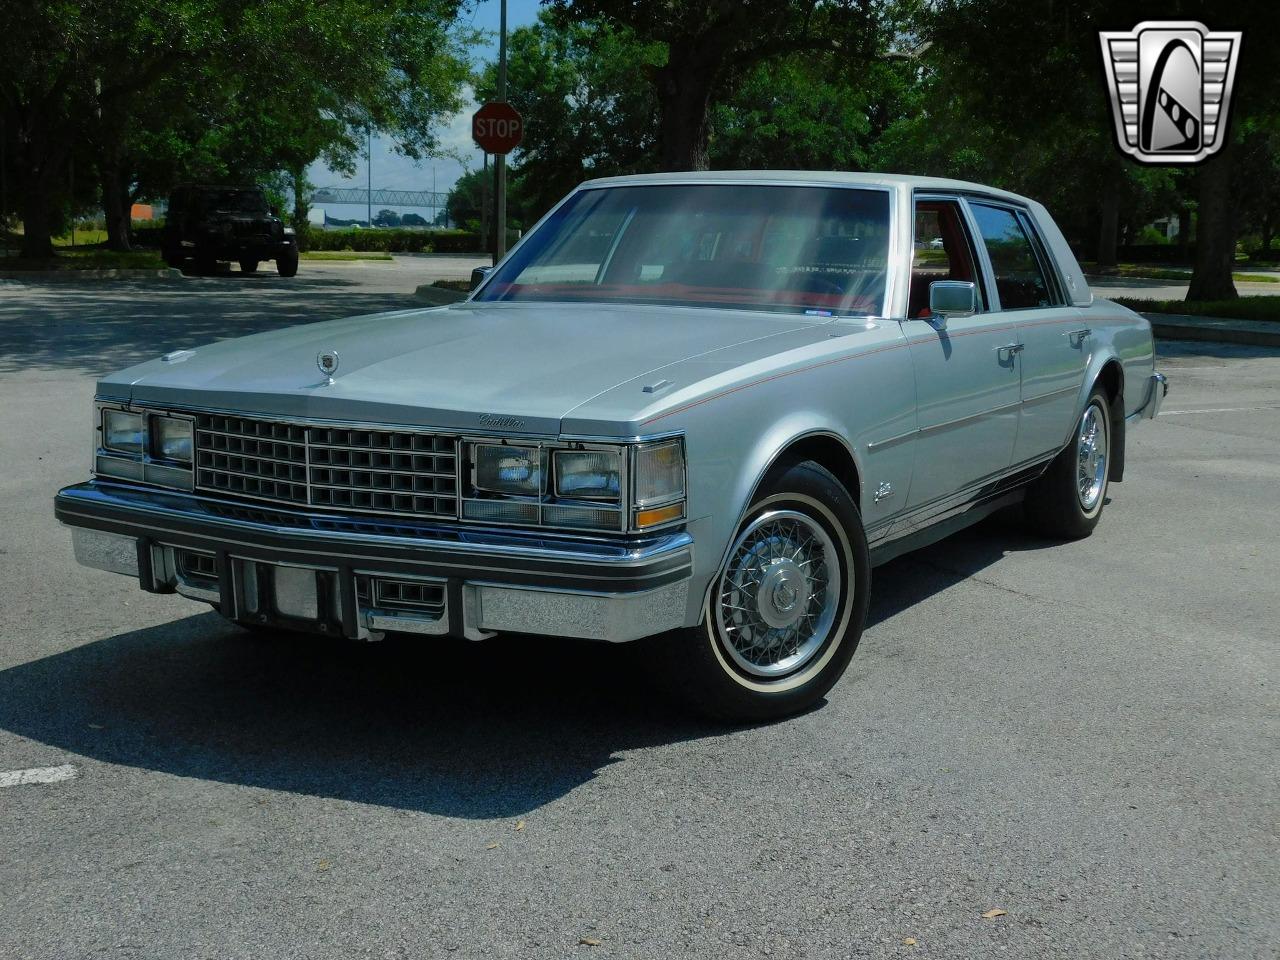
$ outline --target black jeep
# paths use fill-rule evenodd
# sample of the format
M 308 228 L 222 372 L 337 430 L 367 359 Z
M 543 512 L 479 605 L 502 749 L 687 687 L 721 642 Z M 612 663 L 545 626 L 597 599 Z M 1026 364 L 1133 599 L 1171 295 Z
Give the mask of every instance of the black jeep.
M 291 277 L 297 274 L 299 253 L 294 229 L 285 225 L 260 188 L 202 185 L 182 185 L 171 194 L 162 237 L 162 254 L 168 266 L 180 268 L 191 260 L 201 272 L 211 271 L 217 261 L 237 261 L 244 273 L 254 273 L 262 260 L 275 260 L 279 276 Z

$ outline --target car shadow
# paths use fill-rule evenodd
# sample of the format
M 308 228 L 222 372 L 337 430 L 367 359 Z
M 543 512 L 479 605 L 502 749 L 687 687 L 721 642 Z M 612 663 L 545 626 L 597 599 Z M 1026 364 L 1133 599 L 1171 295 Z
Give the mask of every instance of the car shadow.
M 210 612 L 92 642 L 0 672 L 0 728 L 92 759 L 181 776 L 473 819 L 505 818 L 525 814 L 588 782 L 631 750 L 727 734 L 730 728 L 697 719 L 663 693 L 646 668 L 653 651 L 648 643 L 616 645 L 509 635 L 481 643 L 398 638 L 373 645 L 244 633 Z M 993 520 L 983 527 L 880 568 L 875 576 L 869 630 L 926 597 L 946 589 L 1010 552 L 1051 546 Z

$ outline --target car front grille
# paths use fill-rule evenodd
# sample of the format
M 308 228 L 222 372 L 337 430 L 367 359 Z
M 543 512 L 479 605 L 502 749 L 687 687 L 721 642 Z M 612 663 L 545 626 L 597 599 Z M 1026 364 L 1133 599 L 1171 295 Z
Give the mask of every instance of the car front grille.
M 455 518 L 458 512 L 457 437 L 418 432 L 304 425 L 215 414 L 196 414 L 196 488 L 255 499 L 336 510 L 437 518 Z

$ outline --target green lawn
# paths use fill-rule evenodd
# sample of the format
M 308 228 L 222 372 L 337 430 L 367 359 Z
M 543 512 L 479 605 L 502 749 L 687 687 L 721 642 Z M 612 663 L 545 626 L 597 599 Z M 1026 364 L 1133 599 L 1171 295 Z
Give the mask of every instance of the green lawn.
M 1242 296 L 1234 300 L 1209 301 L 1151 300 L 1132 298 L 1117 298 L 1117 302 L 1138 312 L 1176 314 L 1219 318 L 1270 321 L 1280 321 L 1280 296 Z
M 161 269 L 166 267 L 158 251 L 140 250 L 125 252 L 111 251 L 96 247 L 83 248 L 79 247 L 69 248 L 58 248 L 54 257 L 49 259 L 31 260 L 18 257 L 0 257 L 0 270 L 66 270 L 89 269 Z
M 303 251 L 300 258 L 304 260 L 327 261 L 389 261 L 393 259 L 392 255 L 386 252 L 368 251 Z
M 1112 268 L 1099 269 L 1095 263 L 1081 263 L 1086 272 L 1096 275 L 1117 276 L 1144 279 L 1182 281 L 1188 281 L 1191 275 L 1191 268 L 1186 268 L 1138 264 L 1130 263 L 1121 263 Z M 1280 274 L 1250 274 L 1233 272 L 1233 279 L 1240 282 L 1280 283 Z

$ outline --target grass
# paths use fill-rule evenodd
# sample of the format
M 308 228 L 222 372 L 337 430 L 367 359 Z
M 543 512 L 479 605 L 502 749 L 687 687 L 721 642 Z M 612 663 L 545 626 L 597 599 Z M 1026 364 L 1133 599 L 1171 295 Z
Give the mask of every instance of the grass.
M 302 260 L 329 261 L 389 261 L 393 259 L 392 255 L 386 252 L 370 251 L 322 251 L 305 251 L 300 254 Z
M 1154 300 L 1131 298 L 1117 298 L 1117 302 L 1138 312 L 1174 314 L 1221 318 L 1280 322 L 1280 296 L 1245 296 L 1232 300 L 1210 301 Z
M 1099 269 L 1096 263 L 1086 263 L 1081 265 L 1089 272 L 1098 275 L 1128 277 L 1142 279 L 1188 281 L 1191 275 L 1191 268 L 1166 267 L 1128 263 L 1118 264 L 1114 267 Z M 1233 273 L 1233 280 L 1240 282 L 1280 283 L 1280 275 L 1273 274 L 1259 275 L 1244 273 Z
M 167 267 L 157 250 L 138 250 L 126 252 L 111 251 L 98 247 L 64 247 L 58 249 L 53 258 L 32 260 L 19 257 L 0 258 L 0 270 L 27 270 L 50 271 L 94 269 L 136 269 L 140 270 L 161 269 Z
M 105 243 L 107 239 L 107 230 L 92 229 L 84 230 L 79 228 L 75 232 L 75 247 L 95 245 Z M 71 233 L 62 236 L 52 240 L 54 247 L 73 247 Z

